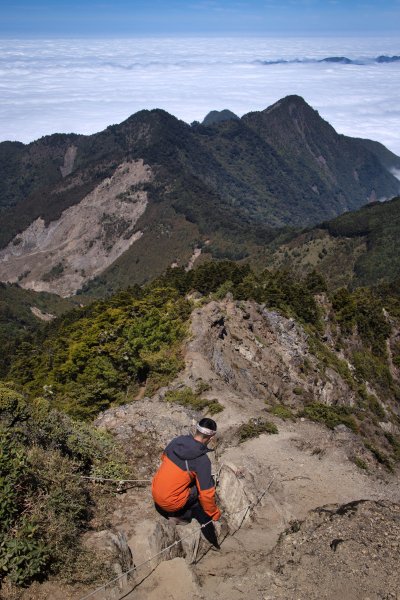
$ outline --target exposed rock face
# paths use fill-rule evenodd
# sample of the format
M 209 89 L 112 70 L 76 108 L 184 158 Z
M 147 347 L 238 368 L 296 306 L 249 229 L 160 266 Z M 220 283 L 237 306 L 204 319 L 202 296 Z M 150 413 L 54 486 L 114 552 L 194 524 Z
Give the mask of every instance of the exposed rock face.
M 61 174 L 64 178 L 73 172 L 74 164 L 77 153 L 78 147 L 72 145 L 67 148 L 64 158 L 64 165 L 60 167 Z
M 133 560 L 136 567 L 138 567 L 135 573 L 135 579 L 140 580 L 147 576 L 150 572 L 154 570 L 160 562 L 174 558 L 182 555 L 182 545 L 173 545 L 176 540 L 176 530 L 165 520 L 156 519 L 140 521 L 136 526 L 133 534 L 129 540 L 129 546 L 132 550 Z M 172 546 L 169 550 L 161 554 L 159 553 L 172 544 Z M 138 566 L 144 563 L 141 567 Z
M 95 422 L 98 427 L 112 432 L 126 447 L 129 453 L 134 458 L 137 465 L 137 475 L 143 477 L 153 473 L 158 466 L 162 452 L 171 439 L 179 435 L 187 434 L 193 426 L 198 416 L 194 411 L 175 404 L 169 404 L 157 397 L 148 398 L 108 410 L 101 414 Z
M 202 252 L 201 248 L 195 248 L 193 252 L 193 254 L 190 259 L 187 266 L 185 268 L 186 271 L 189 271 L 193 269 L 194 265 L 195 262 Z
M 189 385 L 200 378 L 212 384 L 213 390 L 208 393 L 208 397 L 217 397 L 226 407 L 224 422 L 237 423 L 244 422 L 246 417 L 260 416 L 265 410 L 267 405 L 282 403 L 294 407 L 299 406 L 306 398 L 331 404 L 352 404 L 355 395 L 346 382 L 335 370 L 327 369 L 322 374 L 317 359 L 309 350 L 307 333 L 294 321 L 251 302 L 235 302 L 230 299 L 222 302 L 212 302 L 193 311 L 192 322 L 193 340 L 188 343 L 186 372 L 182 379 Z M 224 398 L 229 398 L 229 402 L 224 403 Z
M 39 319 L 46 322 L 54 320 L 56 316 L 50 313 L 45 313 L 41 311 L 38 307 L 32 306 L 31 305 L 30 309 L 32 313 L 33 314 Z
M 386 502 L 359 501 L 336 507 L 323 507 L 313 511 L 301 525 L 293 527 L 291 531 L 283 535 L 272 556 L 272 563 L 274 574 L 270 590 L 271 598 L 283 598 L 290 600 L 299 598 L 320 599 L 348 598 L 353 600 L 376 599 L 398 599 L 400 587 L 399 557 L 400 549 L 400 505 Z
M 78 204 L 65 210 L 58 220 L 47 223 L 40 216 L 27 229 L 13 239 L 7 247 L 0 251 L 0 280 L 12 283 L 17 282 L 23 287 L 39 291 L 50 291 L 65 297 L 74 293 L 88 280 L 101 272 L 112 263 L 136 241 L 143 235 L 136 227 L 136 223 L 147 208 L 147 193 L 142 188 L 143 184 L 151 180 L 152 174 L 150 168 L 139 160 L 121 164 L 110 178 L 103 181 Z
M 224 506 L 228 525 L 231 532 L 236 531 L 247 518 L 248 520 L 251 516 L 250 510 L 248 510 L 249 505 L 256 501 L 256 489 L 253 478 L 249 471 L 243 471 L 234 464 L 224 463 L 221 468 L 219 473 L 218 490 L 218 495 Z
M 256 258 L 264 247 L 263 227 L 305 226 L 321 222 L 363 205 L 376 192 L 376 197 L 392 197 L 399 193 L 399 182 L 388 169 L 399 168 L 399 158 L 371 142 L 365 147 L 362 140 L 354 140 L 338 134 L 299 96 L 289 96 L 265 111 L 249 113 L 240 119 L 225 111 L 213 115 L 211 127 L 190 126 L 161 110 L 141 111 L 124 122 L 91 136 L 56 134 L 26 145 L 4 141 L 0 148 L 0 207 L 3 217 L 0 223 L 0 248 L 7 246 L 7 256 L 14 257 L 12 267 L 0 269 L 0 278 L 9 281 L 19 278 L 24 286 L 70 295 L 81 282 L 101 271 L 104 288 L 116 288 L 129 282 L 141 283 L 161 273 L 173 262 L 187 265 L 196 239 L 203 242 L 206 237 L 212 242 L 210 250 L 215 256 L 225 247 L 238 256 L 245 255 Z M 124 223 L 137 218 L 113 206 L 110 214 L 104 209 L 108 231 L 117 227 L 129 256 L 114 264 L 122 251 L 96 253 L 95 264 L 71 259 L 57 248 L 74 234 L 65 228 L 57 243 L 48 245 L 43 238 L 56 235 L 50 223 L 62 223 L 69 207 L 85 201 L 85 195 L 128 158 L 138 163 L 144 158 L 155 174 L 151 193 L 155 201 L 147 209 L 143 222 L 144 240 L 129 248 L 133 233 Z M 85 270 L 84 279 L 62 286 L 56 275 L 67 274 L 68 267 L 78 274 Z M 35 263 L 29 257 L 36 247 L 36 260 L 43 260 L 42 269 L 36 270 Z M 93 249 L 82 247 L 80 254 L 90 259 Z M 27 264 L 17 260 L 21 243 Z M 50 251 L 55 253 L 53 263 L 49 258 Z M 27 249 L 28 237 L 33 246 Z
M 147 480 L 118 495 L 114 509 L 107 516 L 111 534 L 125 533 L 135 566 L 152 559 L 125 580 L 122 595 L 119 586 L 109 586 L 107 599 L 116 600 L 122 596 L 128 600 L 158 600 L 165 597 L 180 600 L 216 597 L 220 600 L 238 600 L 243 597 L 265 600 L 337 600 L 395 600 L 400 585 L 398 572 L 400 501 L 399 477 L 375 465 L 379 478 L 367 473 L 374 459 L 355 433 L 342 424 L 332 430 L 303 418 L 285 421 L 269 413 L 272 405 L 283 403 L 294 408 L 302 405 L 305 397 L 332 403 L 352 403 L 352 393 L 346 382 L 332 369 L 320 370 L 317 357 L 310 353 L 307 332 L 292 320 L 251 302 L 236 302 L 229 298 L 196 308 L 192 316 L 191 335 L 185 350 L 186 368 L 169 387 L 176 389 L 185 384 L 194 388 L 201 382 L 211 386 L 203 395 L 210 399 L 217 397 L 225 409 L 215 416 L 219 430 L 211 457 L 214 472 L 218 475 L 217 498 L 223 517 L 216 527 L 221 550 L 213 553 L 195 521 L 186 526 L 177 526 L 161 517 L 154 509 L 149 481 L 158 467 L 162 450 L 174 436 L 189 433 L 200 414 L 180 405 L 164 402 L 166 388 L 156 394 L 106 411 L 99 416 L 95 424 L 113 433 L 125 446 L 133 459 L 135 477 Z M 247 421 L 267 418 L 278 425 L 279 435 L 267 434 L 239 443 L 238 428 Z M 99 532 L 103 550 L 108 543 L 108 533 Z M 84 594 L 74 589 L 70 599 L 79 600 Z M 116 559 L 111 554 L 110 562 L 118 574 Z M 366 468 L 355 466 L 355 456 Z M 64 599 L 48 593 L 43 597 Z
M 94 532 L 88 535 L 85 540 L 85 546 L 101 557 L 111 566 L 117 577 L 128 571 L 133 566 L 132 555 L 124 532 L 120 531 L 102 530 L 104 531 Z M 113 585 L 112 590 L 123 589 L 127 584 L 128 578 L 124 576 Z

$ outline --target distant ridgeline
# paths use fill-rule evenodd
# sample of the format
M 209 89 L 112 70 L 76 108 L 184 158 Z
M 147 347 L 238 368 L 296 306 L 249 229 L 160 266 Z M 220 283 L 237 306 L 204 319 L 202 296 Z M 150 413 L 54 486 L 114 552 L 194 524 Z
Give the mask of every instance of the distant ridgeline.
M 201 124 L 204 126 L 208 126 L 220 123 L 224 121 L 235 120 L 241 120 L 238 116 L 228 109 L 226 109 L 219 111 L 210 111 L 203 120 Z M 196 123 L 192 123 L 192 126 L 196 125 Z
M 84 287 L 87 292 L 101 296 L 133 283 L 141 284 L 161 274 L 172 264 L 188 265 L 195 249 L 215 258 L 263 260 L 263 249 L 275 238 L 289 229 L 312 226 L 358 208 L 373 200 L 394 197 L 399 193 L 399 182 L 393 174 L 400 168 L 400 159 L 379 143 L 340 135 L 299 96 L 289 96 L 263 111 L 250 113 L 239 118 L 228 110 L 211 112 L 201 124 L 195 123 L 190 126 L 161 110 L 141 111 L 95 135 L 55 134 L 26 145 L 16 142 L 0 143 L 0 280 L 18 283 L 23 287 L 69 295 Z M 64 248 L 64 237 L 57 238 L 58 232 L 88 221 L 86 231 L 76 232 L 77 248 Z M 101 197 L 103 204 L 95 207 Z
M 352 65 L 350 64 L 359 65 L 384 64 L 394 63 L 400 61 L 400 56 L 396 55 L 388 56 L 390 55 L 381 55 L 376 57 L 355 59 L 350 59 L 344 56 L 331 56 L 320 59 L 314 59 L 310 58 L 287 60 L 260 60 L 256 62 L 266 65 L 287 64 L 297 64 L 301 63 L 305 64 L 316 63 L 326 63 L 342 65 Z

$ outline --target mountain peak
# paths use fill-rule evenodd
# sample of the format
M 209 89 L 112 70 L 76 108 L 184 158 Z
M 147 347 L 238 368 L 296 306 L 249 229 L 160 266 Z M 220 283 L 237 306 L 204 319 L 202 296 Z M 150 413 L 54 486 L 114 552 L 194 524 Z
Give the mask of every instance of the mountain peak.
M 224 121 L 231 120 L 240 120 L 238 116 L 234 113 L 228 109 L 224 109 L 220 111 L 214 110 L 209 112 L 203 120 L 201 125 L 208 126 L 213 125 Z
M 131 115 L 124 121 L 116 125 L 110 127 L 122 127 L 136 123 L 147 123 L 148 125 L 163 124 L 171 124 L 184 123 L 175 116 L 168 112 L 163 109 L 156 108 L 154 109 L 143 109 Z
M 316 112 L 305 100 L 304 98 L 298 95 L 288 95 L 267 108 L 263 112 L 268 114 L 278 109 L 286 109 L 293 110 L 293 108 L 298 109 L 306 109 L 311 111 Z

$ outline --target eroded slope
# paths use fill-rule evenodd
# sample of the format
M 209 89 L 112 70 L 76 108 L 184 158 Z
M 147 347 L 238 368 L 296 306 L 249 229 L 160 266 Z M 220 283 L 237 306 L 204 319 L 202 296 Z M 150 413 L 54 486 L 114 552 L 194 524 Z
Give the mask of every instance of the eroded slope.
M 143 190 L 143 185 L 152 179 L 151 169 L 140 160 L 120 164 L 111 177 L 104 180 L 78 204 L 66 209 L 58 219 L 47 224 L 40 216 L 26 229 L 12 240 L 5 249 L 0 251 L 0 279 L 12 283 L 18 282 L 22 287 L 39 291 L 51 291 L 65 297 L 74 293 L 87 281 L 106 269 L 136 241 L 141 237 L 142 233 L 136 227 L 136 223 L 146 209 L 148 201 L 147 192 Z

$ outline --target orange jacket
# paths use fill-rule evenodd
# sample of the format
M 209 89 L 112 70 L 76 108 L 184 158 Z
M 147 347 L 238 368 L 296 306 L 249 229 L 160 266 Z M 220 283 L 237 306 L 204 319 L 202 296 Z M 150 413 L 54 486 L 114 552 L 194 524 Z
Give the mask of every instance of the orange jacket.
M 191 485 L 196 484 L 200 503 L 206 514 L 214 520 L 219 520 L 221 513 L 215 502 L 215 487 L 211 472 L 211 463 L 207 455 L 210 450 L 206 446 L 189 435 L 176 437 L 167 447 L 162 456 L 162 464 L 153 478 L 152 487 L 153 499 L 158 506 L 168 512 L 175 512 L 184 507 L 188 499 Z

